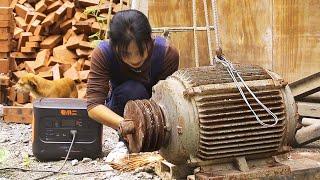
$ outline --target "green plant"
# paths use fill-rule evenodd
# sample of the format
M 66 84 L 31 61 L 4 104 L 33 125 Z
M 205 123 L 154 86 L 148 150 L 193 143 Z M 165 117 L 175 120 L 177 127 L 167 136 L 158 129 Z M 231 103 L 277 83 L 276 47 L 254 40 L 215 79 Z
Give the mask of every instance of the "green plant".
M 9 155 L 9 151 L 5 149 L 1 148 L 0 151 L 0 163 L 2 163 L 7 159 Z
M 96 47 L 100 42 L 106 38 L 106 29 L 102 29 L 106 27 L 106 22 L 105 24 L 106 18 L 104 17 L 99 16 L 100 11 L 100 7 L 104 4 L 105 4 L 105 0 L 100 0 L 98 6 L 96 7 L 87 7 L 84 11 L 83 13 L 88 16 L 89 15 L 94 16 L 99 25 L 99 31 L 89 36 L 90 42 L 91 40 L 91 45 L 92 47 Z

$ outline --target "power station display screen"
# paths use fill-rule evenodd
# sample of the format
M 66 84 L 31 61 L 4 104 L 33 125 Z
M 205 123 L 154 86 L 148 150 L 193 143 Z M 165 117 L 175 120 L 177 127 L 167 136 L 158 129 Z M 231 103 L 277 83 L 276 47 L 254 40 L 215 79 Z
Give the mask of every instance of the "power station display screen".
M 75 127 L 75 121 L 73 120 L 62 120 L 61 123 L 61 127 Z

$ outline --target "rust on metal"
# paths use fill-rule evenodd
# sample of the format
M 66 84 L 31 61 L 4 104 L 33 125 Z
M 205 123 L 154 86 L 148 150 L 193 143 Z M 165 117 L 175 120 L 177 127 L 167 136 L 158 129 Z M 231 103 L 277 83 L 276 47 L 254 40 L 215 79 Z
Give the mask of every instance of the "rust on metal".
M 165 127 L 165 123 L 160 107 L 152 100 L 137 100 L 133 101 L 129 101 L 126 105 L 125 109 L 124 114 L 125 119 L 132 119 L 133 124 L 134 128 L 133 127 L 134 131 L 126 130 L 129 132 L 126 137 L 128 138 L 129 148 L 129 152 L 147 152 L 159 150 L 163 143 L 164 138 L 165 134 L 164 127 Z

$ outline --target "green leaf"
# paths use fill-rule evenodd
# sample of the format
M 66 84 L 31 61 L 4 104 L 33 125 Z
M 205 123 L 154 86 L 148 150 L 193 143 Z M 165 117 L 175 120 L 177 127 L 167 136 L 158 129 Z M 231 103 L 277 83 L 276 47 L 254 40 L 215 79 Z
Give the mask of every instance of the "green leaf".
M 91 41 L 91 45 L 93 48 L 97 47 L 100 43 L 100 42 L 104 40 L 93 40 L 95 41 Z
M 23 153 L 22 158 L 23 156 L 23 164 L 22 162 L 23 166 L 28 167 L 30 166 L 31 161 L 28 154 L 27 153 Z
M 4 162 L 9 156 L 9 151 L 5 149 L 1 148 L 0 151 L 0 163 Z

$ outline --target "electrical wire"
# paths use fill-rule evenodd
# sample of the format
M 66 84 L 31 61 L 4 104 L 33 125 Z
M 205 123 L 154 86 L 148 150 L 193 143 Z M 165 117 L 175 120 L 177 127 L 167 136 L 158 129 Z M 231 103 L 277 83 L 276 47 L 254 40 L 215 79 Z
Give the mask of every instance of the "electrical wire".
M 233 80 L 241 95 L 243 99 L 254 115 L 257 121 L 263 126 L 273 127 L 274 126 L 278 123 L 278 117 L 267 107 L 259 100 L 247 85 L 236 69 L 233 66 L 231 62 L 227 60 L 224 56 L 223 57 L 222 55 L 220 60 L 216 55 L 215 60 L 216 58 L 216 62 L 220 62 L 222 65 L 226 67 L 229 74 Z M 240 82 L 236 79 L 236 75 L 239 78 L 242 84 L 248 91 L 251 95 L 261 107 L 273 117 L 275 121 L 273 124 L 267 124 L 262 121 L 258 116 L 251 106 L 247 99 L 245 94 L 240 86 Z
M 74 142 L 76 135 L 77 131 L 75 130 L 70 130 L 70 134 L 71 133 L 73 137 L 69 148 L 66 156 L 63 163 L 59 169 L 55 172 L 52 172 L 52 173 L 45 176 L 40 177 L 35 179 L 36 180 L 38 180 L 46 178 L 58 173 L 60 173 L 60 172 L 63 168 L 66 163 L 67 160 L 69 156 L 71 150 L 74 143 Z

